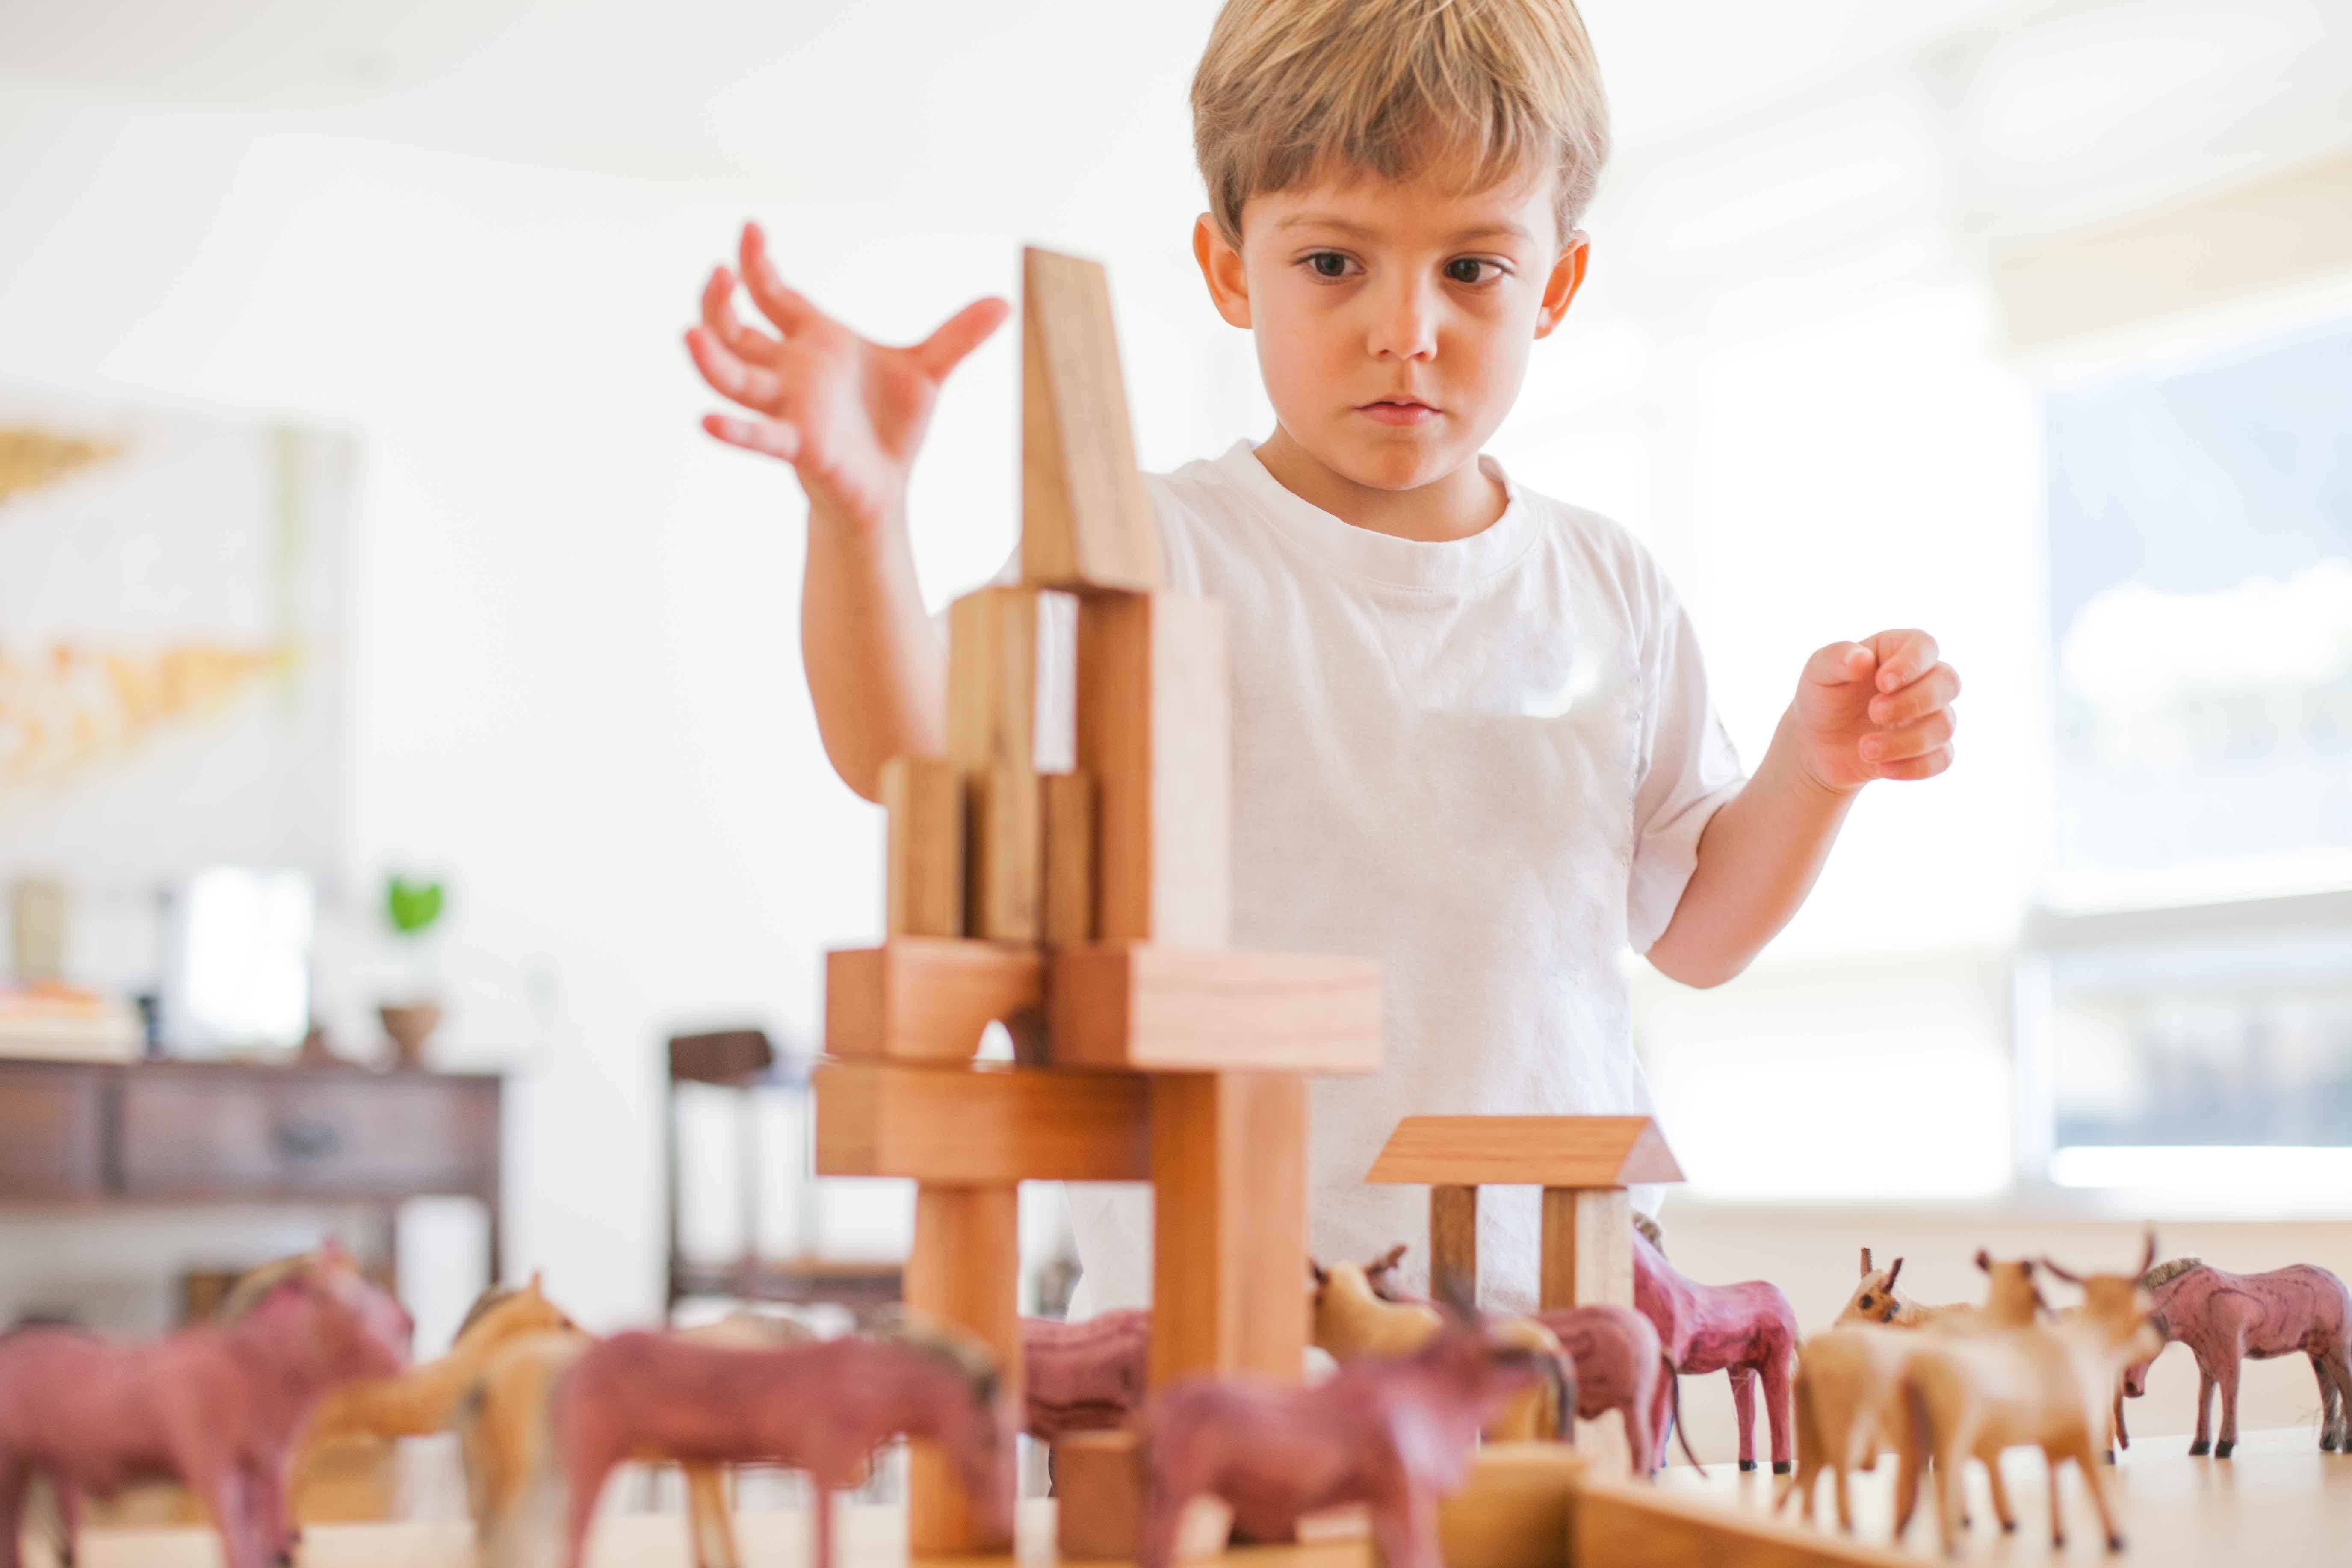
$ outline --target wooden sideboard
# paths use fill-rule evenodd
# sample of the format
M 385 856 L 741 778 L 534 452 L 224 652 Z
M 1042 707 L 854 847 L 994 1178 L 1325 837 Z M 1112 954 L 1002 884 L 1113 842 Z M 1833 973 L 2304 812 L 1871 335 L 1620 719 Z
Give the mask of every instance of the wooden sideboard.
M 501 1080 L 497 1075 L 366 1069 L 352 1067 L 156 1061 L 123 1064 L 0 1060 L 0 1205 L 289 1204 L 368 1207 L 389 1218 L 408 1199 L 429 1196 L 474 1197 L 488 1210 L 488 1279 L 498 1279 L 501 1236 L 499 1191 Z

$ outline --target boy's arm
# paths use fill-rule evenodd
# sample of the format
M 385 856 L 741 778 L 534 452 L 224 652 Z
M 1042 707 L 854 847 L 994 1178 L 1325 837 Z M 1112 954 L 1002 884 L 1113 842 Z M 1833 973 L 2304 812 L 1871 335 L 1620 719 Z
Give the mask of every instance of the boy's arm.
M 700 324 L 686 334 L 688 350 L 708 384 L 759 417 L 709 416 L 703 426 L 716 438 L 792 463 L 810 502 L 808 551 L 802 604 L 802 654 L 821 736 L 836 773 L 859 795 L 876 799 L 883 762 L 900 752 L 937 754 L 945 749 L 945 659 L 918 591 L 905 516 L 908 475 L 943 379 L 1010 311 L 1003 300 L 986 298 L 962 309 L 919 344 L 897 349 L 870 342 L 823 314 L 777 276 L 757 226 L 746 226 L 740 243 L 740 280 L 775 335 L 741 325 L 731 310 L 736 276 L 723 266 L 714 270 L 702 294 Z
M 1668 923 L 1646 954 L 1654 968 L 1686 985 L 1711 986 L 1734 978 L 1790 919 L 1811 890 L 1854 795 L 1870 779 L 1924 779 L 1943 772 L 1952 763 L 1953 702 L 1959 679 L 1924 631 L 1895 631 L 1822 648 L 1811 657 L 1762 762 L 1737 795 L 1716 812 L 1700 837 L 1696 864 Z

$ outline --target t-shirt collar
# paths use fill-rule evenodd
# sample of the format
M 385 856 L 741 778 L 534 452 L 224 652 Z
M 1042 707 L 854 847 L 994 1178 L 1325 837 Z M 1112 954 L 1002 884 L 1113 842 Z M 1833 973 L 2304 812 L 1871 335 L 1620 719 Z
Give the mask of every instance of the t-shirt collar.
M 1253 444 L 1244 437 L 1212 466 L 1247 497 L 1265 520 L 1318 560 L 1344 574 L 1368 582 L 1417 589 L 1457 587 L 1503 571 L 1522 558 L 1537 528 L 1534 509 L 1493 458 L 1481 454 L 1480 468 L 1504 485 L 1507 502 L 1503 515 L 1481 532 L 1461 540 L 1427 542 L 1397 538 L 1350 524 L 1286 489 L 1257 458 Z

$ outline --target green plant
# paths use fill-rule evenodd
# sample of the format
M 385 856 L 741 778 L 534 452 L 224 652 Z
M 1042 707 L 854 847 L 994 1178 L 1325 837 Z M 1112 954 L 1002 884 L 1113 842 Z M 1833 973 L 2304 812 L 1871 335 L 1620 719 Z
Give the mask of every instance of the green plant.
M 436 881 L 411 882 L 396 874 L 388 878 L 385 905 L 387 917 L 394 931 L 408 936 L 421 934 L 437 920 L 442 912 L 444 898 L 442 883 Z

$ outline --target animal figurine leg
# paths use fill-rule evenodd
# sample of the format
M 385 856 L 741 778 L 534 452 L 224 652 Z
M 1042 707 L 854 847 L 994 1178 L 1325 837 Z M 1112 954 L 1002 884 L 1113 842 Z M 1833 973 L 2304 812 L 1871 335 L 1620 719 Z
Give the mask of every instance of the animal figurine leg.
M 1675 1421 L 1677 1408 L 1679 1373 L 1673 1369 L 1671 1363 L 1662 1362 L 1660 1375 L 1653 1389 L 1646 1420 L 1651 1433 L 1651 1450 L 1654 1465 L 1663 1462 L 1670 1434 L 1670 1426 Z M 1629 1427 L 1633 1422 L 1633 1413 L 1630 1406 L 1627 1415 Z
M 277 1568 L 289 1568 L 292 1561 L 292 1533 L 286 1497 L 285 1464 L 263 1460 L 246 1467 L 243 1486 L 248 1525 L 261 1555 Z
M 1761 1376 L 1774 1474 L 1788 1475 L 1791 1468 L 1790 1396 L 1788 1356 L 1776 1354 L 1768 1359 L 1762 1370 Z
M 1735 1417 L 1738 1432 L 1738 1468 L 1744 1473 L 1757 1468 L 1754 1449 L 1754 1369 L 1745 1366 L 1733 1366 L 1727 1370 L 1735 1405 Z
M 2108 1493 L 2108 1479 L 2102 1468 L 2094 1463 L 2087 1436 L 2081 1448 L 2074 1456 L 2085 1489 L 2089 1494 L 2100 1521 L 2108 1551 L 2112 1552 L 2122 1552 L 2126 1543 L 2118 1527 Z
M 2237 1438 L 2237 1411 L 2241 1363 L 2233 1358 L 2221 1368 L 2218 1382 L 2221 1397 L 2221 1419 L 2220 1432 L 2213 1448 L 2213 1458 L 2229 1458 L 2233 1452 Z
M 833 1489 L 815 1476 L 810 1476 L 810 1481 L 813 1497 L 814 1531 L 812 1568 L 834 1568 L 834 1540 L 835 1520 Z
M 1988 1481 L 1994 1515 L 2004 1533 L 2013 1533 L 2017 1528 L 2017 1519 L 2011 1503 L 1997 1455 L 1987 1466 Z
M 688 1464 L 682 1467 L 688 1492 L 687 1506 L 696 1568 L 738 1568 L 732 1529 L 725 1468 L 718 1465 Z
M 21 1462 L 0 1456 L 0 1568 L 19 1568 L 21 1525 L 25 1497 L 31 1478 Z
M 1960 1479 L 1971 1443 L 1972 1435 L 1958 1428 L 1947 1433 L 1937 1433 L 1932 1462 L 1939 1549 L 1946 1557 L 1957 1555 L 1961 1521 Z
M 2063 1549 L 2065 1539 L 2058 1470 L 2062 1455 L 2053 1450 L 2043 1449 L 2051 1517 L 2051 1539 L 2053 1549 Z
M 182 1460 L 182 1473 L 208 1512 L 221 1542 L 222 1554 L 226 1568 L 268 1568 L 262 1540 L 254 1527 L 245 1473 L 225 1457 L 193 1465 Z
M 2189 1454 L 2192 1457 L 2201 1457 L 2210 1453 L 2210 1409 L 2216 1381 L 2200 1358 L 2197 1421 Z
M 2322 1390 L 2322 1451 L 2352 1453 L 2352 1353 L 2341 1347 L 2311 1357 Z
M 1386 1568 L 1444 1568 L 1437 1533 L 1435 1503 L 1423 1486 L 1406 1485 L 1392 1510 L 1373 1509 L 1372 1524 L 1376 1560 Z
M 614 1460 L 599 1455 L 583 1463 L 576 1451 L 566 1467 L 569 1493 L 566 1501 L 562 1568 L 582 1568 L 586 1540 L 593 1520 L 594 1510 Z

